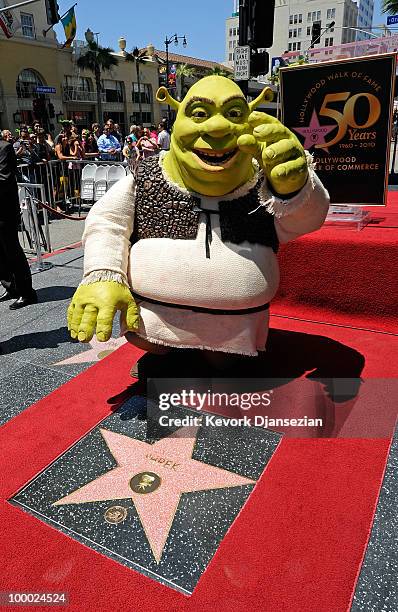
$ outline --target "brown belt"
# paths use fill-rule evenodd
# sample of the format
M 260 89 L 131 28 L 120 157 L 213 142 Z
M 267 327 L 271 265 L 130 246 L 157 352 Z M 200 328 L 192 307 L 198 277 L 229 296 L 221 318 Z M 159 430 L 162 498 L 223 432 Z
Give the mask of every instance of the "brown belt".
M 194 312 L 218 315 L 241 315 L 254 313 L 269 310 L 269 303 L 250 308 L 224 310 L 226 309 L 213 309 L 202 307 L 177 304 L 165 302 L 146 297 L 133 292 L 132 294 L 134 298 L 153 304 L 174 308 L 188 310 Z

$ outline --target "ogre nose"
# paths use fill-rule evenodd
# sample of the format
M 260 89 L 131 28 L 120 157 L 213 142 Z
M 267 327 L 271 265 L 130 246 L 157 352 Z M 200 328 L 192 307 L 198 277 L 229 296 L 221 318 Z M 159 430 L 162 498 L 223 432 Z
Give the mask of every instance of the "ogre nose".
M 206 123 L 206 127 L 204 132 L 213 137 L 217 138 L 221 138 L 225 136 L 230 133 L 231 129 L 231 125 L 224 117 L 220 116 L 216 116 L 209 119 Z

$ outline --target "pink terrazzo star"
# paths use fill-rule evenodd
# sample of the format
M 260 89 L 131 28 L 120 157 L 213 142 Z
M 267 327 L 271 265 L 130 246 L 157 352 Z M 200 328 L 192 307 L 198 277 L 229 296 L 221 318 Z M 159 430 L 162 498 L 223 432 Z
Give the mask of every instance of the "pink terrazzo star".
M 91 348 L 54 364 L 52 365 L 64 365 L 80 363 L 91 363 L 96 362 L 107 356 L 121 346 L 127 342 L 125 337 L 113 338 L 106 342 L 99 342 L 94 336 L 91 341 L 88 343 Z
M 255 481 L 240 476 L 232 472 L 192 459 L 192 454 L 196 440 L 197 427 L 180 428 L 176 433 L 153 444 L 149 444 L 105 429 L 99 430 L 119 466 L 63 498 L 57 501 L 52 505 L 77 504 L 109 500 L 132 499 L 140 519 L 155 559 L 159 564 L 182 493 L 204 490 L 233 487 L 249 484 L 255 484 Z
M 295 127 L 291 129 L 305 137 L 305 141 L 303 145 L 304 149 L 309 149 L 314 146 L 318 144 L 318 148 L 322 148 L 328 151 L 328 146 L 325 142 L 325 136 L 335 128 L 338 126 L 334 125 L 320 125 L 315 109 L 314 108 L 309 126 L 305 127 Z M 324 144 L 324 147 L 320 146 Z

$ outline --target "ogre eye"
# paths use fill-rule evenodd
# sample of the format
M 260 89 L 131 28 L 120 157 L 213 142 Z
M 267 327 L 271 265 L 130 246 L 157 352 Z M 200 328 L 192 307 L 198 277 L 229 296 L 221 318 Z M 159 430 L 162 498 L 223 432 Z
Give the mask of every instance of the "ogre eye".
M 241 108 L 237 107 L 235 107 L 228 109 L 228 110 L 225 114 L 226 117 L 230 119 L 239 119 L 243 116 L 243 112 Z
M 191 113 L 191 118 L 196 121 L 202 121 L 208 118 L 210 116 L 209 115 L 206 109 L 202 108 L 195 108 Z

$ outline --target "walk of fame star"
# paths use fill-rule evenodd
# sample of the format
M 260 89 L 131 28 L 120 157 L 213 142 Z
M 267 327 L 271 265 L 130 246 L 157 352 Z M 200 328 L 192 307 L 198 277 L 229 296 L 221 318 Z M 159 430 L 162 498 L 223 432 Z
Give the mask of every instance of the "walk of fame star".
M 104 429 L 99 430 L 117 463 L 117 467 L 55 502 L 54 506 L 69 504 L 79 504 L 109 500 L 132 499 L 140 519 L 148 541 L 157 563 L 160 562 L 164 549 L 182 493 L 255 484 L 255 481 L 238 475 L 234 473 L 199 461 L 192 458 L 198 427 L 185 427 L 170 436 L 151 444 L 117 433 Z
M 308 150 L 315 145 L 328 151 L 328 146 L 325 140 L 325 136 L 338 126 L 334 125 L 320 125 L 316 111 L 314 108 L 309 126 L 305 127 L 295 127 L 290 128 L 306 138 L 303 147 Z M 320 146 L 324 144 L 326 146 Z
M 90 346 L 90 349 L 81 352 L 77 354 L 53 364 L 54 366 L 64 365 L 84 363 L 91 363 L 99 361 L 127 342 L 124 337 L 118 338 L 112 338 L 106 342 L 99 342 L 94 336 L 87 346 Z

